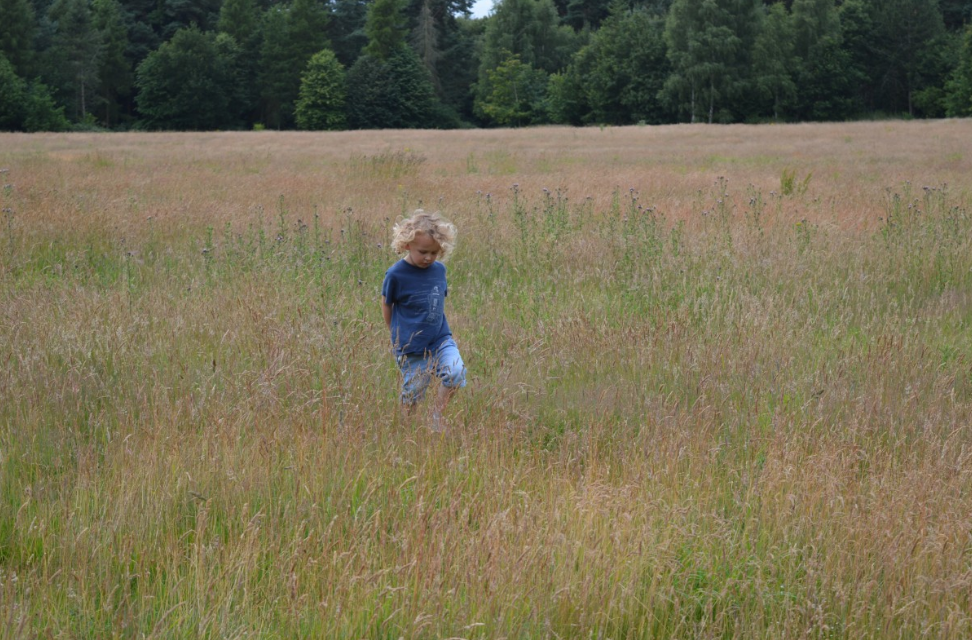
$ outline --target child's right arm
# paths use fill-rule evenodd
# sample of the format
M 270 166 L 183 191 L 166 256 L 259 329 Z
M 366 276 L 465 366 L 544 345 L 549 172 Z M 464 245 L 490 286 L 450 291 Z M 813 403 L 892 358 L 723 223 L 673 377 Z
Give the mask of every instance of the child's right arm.
M 391 323 L 392 313 L 392 306 L 387 303 L 384 296 L 382 296 L 381 301 L 381 305 L 383 317 L 386 325 L 390 330 Z

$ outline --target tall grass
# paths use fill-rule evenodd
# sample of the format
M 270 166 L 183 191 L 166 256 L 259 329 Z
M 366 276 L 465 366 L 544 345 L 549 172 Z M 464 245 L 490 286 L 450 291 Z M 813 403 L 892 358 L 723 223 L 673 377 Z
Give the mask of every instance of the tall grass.
M 0 629 L 5 637 L 245 637 L 962 638 L 972 634 L 972 332 L 972 213 L 968 158 L 938 155 L 971 126 L 962 122 L 778 127 L 689 127 L 499 132 L 308 134 L 1 136 L 0 323 Z M 460 228 L 460 243 L 450 262 L 449 318 L 470 370 L 470 382 L 450 407 L 445 438 L 398 419 L 397 377 L 377 303 L 392 220 L 418 206 L 442 209 Z M 798 187 L 781 190 L 781 174 Z

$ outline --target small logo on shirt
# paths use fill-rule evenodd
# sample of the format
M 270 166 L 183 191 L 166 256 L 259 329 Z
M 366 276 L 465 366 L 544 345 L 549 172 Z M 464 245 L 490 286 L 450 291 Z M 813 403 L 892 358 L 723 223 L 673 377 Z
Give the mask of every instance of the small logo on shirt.
M 442 316 L 443 297 L 439 286 L 434 286 L 429 295 L 428 304 L 429 302 L 427 321 L 430 322 L 437 322 Z

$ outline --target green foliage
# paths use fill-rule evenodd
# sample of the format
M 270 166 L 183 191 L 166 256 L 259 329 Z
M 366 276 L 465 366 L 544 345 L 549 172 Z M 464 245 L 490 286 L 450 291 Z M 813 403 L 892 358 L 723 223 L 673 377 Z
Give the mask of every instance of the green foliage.
M 332 47 L 339 61 L 347 68 L 354 64 L 367 42 L 367 37 L 364 32 L 364 26 L 367 20 L 368 5 L 359 0 L 335 0 L 331 6 L 331 15 L 328 26 L 328 32 Z
M 872 43 L 876 34 L 869 4 L 870 0 L 846 0 L 837 11 L 840 23 L 841 47 L 846 53 L 847 73 L 851 74 L 854 80 L 854 97 L 861 110 L 873 108 L 874 99 L 876 59 L 875 48 Z
M 276 128 L 285 128 L 293 126 L 295 104 L 300 90 L 301 74 L 314 54 L 328 47 L 327 34 L 327 15 L 317 0 L 294 0 L 292 6 L 273 6 L 265 16 L 258 79 L 260 90 L 261 112 L 265 123 Z
M 50 14 L 56 25 L 51 48 L 47 53 L 50 76 L 58 96 L 67 107 L 68 112 L 75 121 L 82 121 L 95 103 L 99 87 L 102 52 L 104 44 L 101 34 L 95 25 L 90 0 L 59 0 L 51 7 Z
M 57 104 L 49 88 L 39 81 L 32 81 L 26 85 L 25 108 L 26 114 L 24 120 L 23 129 L 28 132 L 51 131 L 67 131 L 70 127 L 70 123 L 65 115 L 63 106 Z
M 540 83 L 545 85 L 545 77 L 528 72 L 529 68 L 543 72 L 545 76 L 564 68 L 581 42 L 570 28 L 560 24 L 556 9 L 551 0 L 504 0 L 489 19 L 484 34 L 480 59 L 478 80 L 475 86 L 474 113 L 493 122 L 522 122 L 526 124 L 544 119 L 546 110 L 538 102 L 534 91 Z M 494 90 L 491 78 L 511 80 L 516 78 L 516 82 Z M 515 88 L 527 90 L 527 94 L 514 96 L 510 91 Z M 514 55 L 518 63 L 510 63 Z M 485 115 L 492 110 L 495 115 Z
M 100 89 L 102 121 L 107 127 L 117 123 L 121 109 L 118 99 L 128 96 L 134 84 L 134 76 L 131 64 L 125 54 L 130 44 L 124 22 L 123 8 L 117 0 L 94 0 L 94 23 L 103 43 L 98 74 Z
M 576 98 L 578 105 L 584 105 L 579 121 L 621 125 L 641 122 L 655 124 L 672 121 L 672 115 L 657 98 L 670 71 L 663 34 L 664 20 L 645 10 L 628 10 L 620 3 L 613 13 L 591 37 L 591 42 L 576 54 L 566 73 L 569 80 L 559 83 L 559 87 L 571 87 L 571 93 L 581 93 Z
M 797 88 L 793 78 L 797 61 L 795 57 L 792 27 L 785 5 L 780 3 L 770 7 L 754 46 L 754 77 L 755 85 L 760 94 L 771 102 L 773 119 L 777 121 L 793 102 L 796 96 Z
M 871 14 L 874 26 L 874 37 L 872 45 L 876 54 L 872 78 L 880 79 L 875 84 L 876 99 L 881 107 L 890 112 L 914 114 L 913 94 L 930 84 L 943 84 L 942 71 L 935 62 L 934 50 L 943 46 L 944 24 L 937 0 L 888 0 L 875 4 Z
M 410 45 L 416 53 L 429 73 L 438 94 L 441 94 L 441 86 L 439 82 L 437 65 L 442 56 L 439 31 L 432 8 L 430 0 L 424 0 L 409 40 Z
M 0 53 L 0 131 L 64 131 L 70 126 L 64 114 L 64 109 L 56 104 L 48 88 L 38 81 L 28 83 L 16 74 L 12 64 Z
M 569 26 L 560 25 L 556 10 L 551 0 L 505 0 L 497 5 L 495 13 L 489 18 L 485 31 L 480 61 L 480 81 L 490 71 L 508 60 L 509 54 L 517 55 L 523 63 L 551 74 L 564 67 L 580 43 Z
M 346 128 L 346 106 L 345 73 L 344 68 L 331 50 L 325 49 L 312 57 L 302 77 L 302 82 L 295 115 L 298 128 L 309 130 L 338 130 Z
M 803 196 L 807 192 L 813 173 L 809 172 L 802 181 L 797 179 L 797 175 L 795 170 L 790 168 L 784 168 L 781 174 L 780 185 L 780 193 L 785 196 L 795 195 Z
M 368 9 L 367 19 L 364 30 L 369 42 L 365 48 L 365 53 L 378 60 L 383 61 L 389 58 L 405 46 L 407 29 L 403 11 L 403 0 L 375 0 Z
M 480 114 L 490 121 L 501 126 L 520 126 L 542 122 L 547 112 L 544 102 L 546 91 L 547 75 L 542 71 L 523 63 L 517 55 L 509 54 L 506 60 L 495 69 L 487 71 L 489 92 L 477 102 L 477 108 Z
M 663 93 L 665 99 L 693 122 L 701 116 L 711 123 L 715 121 L 717 104 L 721 104 L 741 92 L 753 42 L 760 15 L 757 2 L 749 0 L 675 0 L 667 17 L 665 36 L 668 47 L 668 54 L 673 66 L 673 72 L 666 81 Z
M 572 67 L 565 72 L 552 74 L 548 79 L 547 90 L 547 105 L 548 115 L 552 123 L 558 124 L 579 125 L 583 123 L 585 117 L 589 112 L 589 107 L 586 103 L 580 74 L 571 73 Z
M 407 47 L 402 47 L 383 61 L 368 54 L 362 55 L 348 72 L 347 81 L 348 127 L 354 129 L 399 128 L 437 128 L 448 127 L 456 122 L 455 116 L 450 116 L 437 101 L 430 77 L 413 51 Z
M 13 66 L 5 56 L 0 53 L 0 131 L 22 130 L 25 116 L 25 97 L 26 83 L 15 72 Z
M 25 76 L 30 72 L 34 56 L 33 39 L 36 28 L 35 16 L 33 7 L 29 0 L 0 0 L 0 54 L 8 60 L 17 74 Z
M 972 116 L 972 25 L 965 28 L 959 53 L 957 64 L 946 85 L 946 105 L 947 115 L 951 117 L 965 117 Z
M 238 52 L 234 41 L 228 36 L 202 32 L 195 27 L 177 32 L 173 39 L 148 56 L 137 69 L 138 107 L 150 129 L 200 130 L 236 127 L 240 125 L 238 96 L 239 76 L 235 58 Z
M 259 35 L 260 17 L 255 0 L 225 0 L 221 6 L 217 25 L 220 32 L 229 34 L 242 46 L 251 41 L 254 37 Z
M 270 127 L 279 129 L 289 125 L 289 115 L 293 110 L 293 103 L 299 90 L 299 85 L 291 92 L 291 83 L 292 66 L 287 49 L 288 38 L 287 27 L 287 14 L 281 6 L 273 6 L 265 13 L 262 30 L 263 38 L 260 51 L 260 59 L 258 67 L 258 82 L 260 97 L 260 108 L 261 120 Z
M 838 120 L 880 113 L 932 118 L 967 112 L 961 27 L 972 18 L 972 3 L 961 0 L 791 0 L 502 0 L 488 18 L 469 19 L 472 0 L 283 0 L 123 0 L 0 0 L 0 49 L 21 79 L 41 78 L 78 126 L 138 127 L 133 70 L 181 30 L 193 25 L 204 33 L 216 28 L 237 42 L 233 71 L 239 86 L 231 91 L 233 107 L 219 127 L 251 126 L 255 121 L 276 129 L 294 128 L 302 74 L 312 56 L 327 47 L 349 71 L 365 51 L 382 62 L 409 45 L 422 65 L 434 91 L 434 122 L 457 127 L 461 120 L 496 123 L 482 108 L 495 92 L 489 81 L 511 55 L 550 78 L 543 114 L 517 115 L 516 120 L 575 124 L 691 121 Z M 156 119 L 145 120 L 147 127 L 163 126 Z
M 825 121 L 843 120 L 855 116 L 860 110 L 855 95 L 855 74 L 846 51 L 841 48 L 838 39 L 827 37 L 815 43 L 809 58 L 800 62 L 797 75 L 798 97 L 799 107 L 796 114 L 802 120 Z

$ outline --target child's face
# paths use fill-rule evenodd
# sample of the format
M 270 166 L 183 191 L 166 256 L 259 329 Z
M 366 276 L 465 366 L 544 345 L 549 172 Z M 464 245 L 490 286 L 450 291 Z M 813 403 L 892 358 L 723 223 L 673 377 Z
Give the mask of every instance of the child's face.
M 404 246 L 409 251 L 405 259 L 408 263 L 420 268 L 427 268 L 433 264 L 441 252 L 441 246 L 430 236 L 423 232 L 417 231 L 412 241 Z

